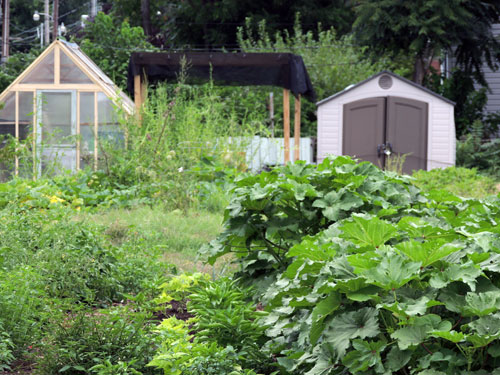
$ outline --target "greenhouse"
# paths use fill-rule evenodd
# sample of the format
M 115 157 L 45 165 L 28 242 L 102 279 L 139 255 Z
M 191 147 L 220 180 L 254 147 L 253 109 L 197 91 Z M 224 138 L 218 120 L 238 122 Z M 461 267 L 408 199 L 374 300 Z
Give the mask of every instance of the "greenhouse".
M 118 112 L 122 111 L 126 114 L 132 114 L 135 105 L 76 44 L 56 39 L 0 96 L 0 132 L 2 143 L 2 179 L 14 174 L 26 177 L 32 175 L 34 179 L 42 174 L 54 174 L 63 170 L 76 171 L 87 166 L 97 169 L 100 158 L 99 141 L 110 140 L 123 144 L 124 136 L 118 121 Z M 17 140 L 11 144 L 11 153 L 7 134 Z

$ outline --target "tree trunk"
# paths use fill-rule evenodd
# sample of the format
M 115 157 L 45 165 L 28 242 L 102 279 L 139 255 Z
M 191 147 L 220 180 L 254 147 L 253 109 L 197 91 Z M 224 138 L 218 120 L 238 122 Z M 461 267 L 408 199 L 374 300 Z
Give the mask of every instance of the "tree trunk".
M 144 31 L 147 36 L 151 36 L 152 32 L 151 28 L 150 9 L 150 1 L 148 0 L 141 0 L 141 8 L 142 24 Z
M 426 72 L 425 63 L 424 58 L 421 56 L 417 56 L 415 59 L 414 66 L 413 81 L 418 84 L 422 85 Z

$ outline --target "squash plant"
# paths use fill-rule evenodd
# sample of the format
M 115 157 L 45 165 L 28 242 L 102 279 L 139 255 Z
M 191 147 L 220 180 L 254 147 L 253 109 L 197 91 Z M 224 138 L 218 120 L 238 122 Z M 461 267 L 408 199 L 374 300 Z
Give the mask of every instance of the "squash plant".
M 417 188 L 409 184 L 409 178 L 383 172 L 372 164 L 366 162 L 358 164 L 349 157 L 339 157 L 335 159 L 326 159 L 318 167 L 299 162 L 256 175 L 244 175 L 236 179 L 232 199 L 225 212 L 223 233 L 200 251 L 212 265 L 218 257 L 230 252 L 236 254 L 242 268 L 242 278 L 251 281 L 257 289 L 266 287 L 289 265 L 290 259 L 286 255 L 291 247 L 301 242 L 304 236 L 313 235 L 329 227 L 332 223 L 348 217 L 353 213 L 371 212 L 381 217 L 400 217 L 400 210 L 422 199 Z
M 433 191 L 424 196 L 407 181 L 363 163 L 356 165 L 346 157 L 326 161 L 317 168 L 294 164 L 265 175 L 242 179 L 226 215 L 226 230 L 210 250 L 213 259 L 225 252 L 235 251 L 241 264 L 242 273 L 262 287 L 258 297 L 269 312 L 262 323 L 269 326 L 267 347 L 275 352 L 284 372 L 312 375 L 345 374 L 418 374 L 422 375 L 481 374 L 500 374 L 500 200 L 494 197 L 484 201 L 462 199 L 443 191 Z M 266 287 L 261 281 L 266 273 L 268 278 Z M 280 227 L 278 222 L 289 224 Z

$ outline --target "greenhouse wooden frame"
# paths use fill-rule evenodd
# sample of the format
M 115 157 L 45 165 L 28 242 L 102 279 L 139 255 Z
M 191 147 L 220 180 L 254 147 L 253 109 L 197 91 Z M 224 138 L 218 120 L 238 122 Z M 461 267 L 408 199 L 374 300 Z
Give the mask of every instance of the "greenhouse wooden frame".
M 42 128 L 42 110 L 46 118 L 61 116 L 61 113 L 70 112 L 70 125 L 62 122 L 53 126 L 72 131 L 70 135 L 76 137 L 76 141 L 65 147 L 51 143 L 48 148 L 70 153 L 64 159 L 74 165 L 74 171 L 82 168 L 82 132 L 83 126 L 81 117 L 84 112 L 93 114 L 87 123 L 87 131 L 93 132 L 93 141 L 92 150 L 93 158 L 92 167 L 97 170 L 99 158 L 99 147 L 100 121 L 105 121 L 103 117 L 113 112 L 116 107 L 121 108 L 126 115 L 132 115 L 135 110 L 134 102 L 117 87 L 109 77 L 75 44 L 60 40 L 56 40 L 24 71 L 0 94 L 0 102 L 7 104 L 0 112 L 0 127 L 5 126 L 1 134 L 10 134 L 18 140 L 23 136 L 28 136 L 21 131 L 21 124 L 24 130 L 31 126 L 32 136 L 33 178 L 36 179 L 41 170 L 41 136 L 47 132 L 50 127 Z M 14 175 L 19 176 L 20 162 L 17 151 L 14 163 Z M 74 108 L 63 107 L 59 99 L 77 103 Z M 41 97 L 51 93 L 56 94 L 49 104 Z M 93 96 L 93 103 L 83 108 L 83 98 L 88 101 Z M 31 113 L 27 113 L 26 101 L 32 99 Z M 110 120 L 108 115 L 105 125 L 118 125 Z M 20 103 L 23 102 L 23 112 L 20 112 Z M 52 111 L 42 106 L 49 107 L 50 103 Z

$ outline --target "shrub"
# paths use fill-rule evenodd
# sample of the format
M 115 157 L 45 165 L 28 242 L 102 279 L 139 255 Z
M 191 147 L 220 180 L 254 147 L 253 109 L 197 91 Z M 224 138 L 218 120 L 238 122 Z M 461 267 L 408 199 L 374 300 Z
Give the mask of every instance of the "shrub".
M 86 24 L 84 38 L 78 41 L 81 48 L 115 83 L 123 89 L 127 87 L 127 70 L 130 57 L 132 51 L 136 51 L 153 50 L 154 48 L 147 40 L 142 27 L 131 27 L 127 21 L 123 21 L 120 25 L 115 25 L 111 16 L 99 12 L 96 16 L 93 21 Z
M 157 331 L 161 338 L 161 345 L 156 355 L 149 365 L 163 370 L 163 374 L 168 375 L 244 375 L 257 375 L 251 370 L 244 370 L 238 365 L 239 359 L 232 347 L 221 347 L 214 342 L 203 342 L 192 336 L 188 333 L 189 329 L 188 325 L 184 322 L 172 317 L 162 321 Z
M 326 159 L 318 167 L 299 162 L 256 175 L 246 175 L 236 180 L 231 201 L 225 212 L 225 224 L 223 233 L 214 241 L 202 250 L 202 254 L 213 264 L 218 257 L 231 252 L 236 256 L 241 267 L 243 279 L 260 288 L 266 288 L 276 275 L 287 267 L 291 260 L 285 255 L 291 247 L 301 242 L 305 236 L 317 234 L 339 220 L 349 217 L 354 213 L 368 212 L 393 220 L 399 217 L 401 209 L 419 201 L 419 190 L 409 183 L 409 178 L 383 172 L 372 164 L 365 162 L 358 164 L 348 157 L 339 157 L 335 159 Z
M 226 278 L 222 278 L 213 282 L 204 282 L 193 288 L 187 306 L 190 313 L 194 315 L 194 329 L 196 338 L 202 342 L 215 341 L 219 346 L 234 348 L 236 354 L 244 367 L 262 370 L 269 370 L 270 358 L 265 352 L 261 351 L 262 346 L 265 342 L 265 326 L 257 322 L 258 318 L 266 314 L 261 311 L 257 311 L 256 306 L 249 302 L 250 289 L 238 287 L 237 282 Z
M 457 142 L 456 161 L 458 166 L 461 166 L 467 168 L 474 168 L 483 173 L 499 178 L 500 176 L 500 139 L 485 139 L 484 124 L 479 121 L 475 121 L 472 130 L 464 139 Z
M 3 325 L 0 319 L 0 371 L 10 370 L 9 364 L 15 359 L 14 354 L 13 356 L 12 350 L 14 349 L 14 345 L 10 337 L 9 333 L 3 330 Z
M 128 135 L 128 147 L 124 149 L 117 149 L 111 145 L 102 148 L 110 167 L 104 170 L 112 184 L 128 187 L 138 185 L 156 199 L 167 203 L 171 207 L 184 209 L 200 202 L 199 192 L 205 190 L 205 183 L 200 185 L 198 177 L 204 175 L 204 180 L 208 175 L 207 171 L 212 171 L 216 181 L 227 175 L 231 176 L 237 168 L 244 168 L 244 154 L 238 157 L 245 142 L 232 141 L 233 137 L 253 135 L 253 127 L 243 119 L 238 117 L 226 101 L 214 94 L 212 84 L 196 87 L 184 85 L 182 81 L 175 88 L 165 85 L 161 85 L 151 92 L 141 114 L 142 122 L 140 127 L 134 119 L 123 119 L 124 130 Z M 206 199 L 206 194 L 201 199 Z
M 367 163 L 356 164 L 348 158 L 341 157 L 324 162 L 316 168 L 296 163 L 259 176 L 242 178 L 235 190 L 235 195 L 226 212 L 226 228 L 220 239 L 212 244 L 211 260 L 227 252 L 234 252 L 247 280 L 260 276 L 254 283 L 261 286 L 256 296 L 270 313 L 260 322 L 270 327 L 266 332 L 270 339 L 265 347 L 276 353 L 278 362 L 287 373 L 312 375 L 355 374 L 496 374 L 499 368 L 500 326 L 500 271 L 498 267 L 500 199 L 492 197 L 484 201 L 462 199 L 442 190 L 422 194 L 406 180 L 381 171 Z M 262 273 L 274 273 L 266 288 L 262 288 Z
M 51 309 L 56 305 L 61 305 L 56 303 L 47 296 L 44 280 L 37 271 L 32 267 L 21 264 L 13 270 L 6 271 L 0 266 L 0 278 L 1 282 L 0 293 L 0 349 L 3 345 L 3 350 L 4 361 L 9 360 L 10 356 L 8 352 L 11 352 L 16 358 L 27 350 L 27 347 L 42 337 L 42 330 L 49 318 Z M 54 311 L 51 315 L 56 316 L 58 311 Z
M 424 191 L 443 189 L 459 196 L 465 197 L 480 198 L 497 193 L 496 185 L 497 183 L 493 178 L 479 174 L 475 168 L 470 169 L 461 167 L 450 167 L 445 169 L 436 169 L 429 171 L 420 170 L 416 172 L 411 176 L 415 179 L 413 183 Z
M 54 323 L 39 349 L 41 354 L 37 365 L 40 373 L 50 375 L 58 373 L 69 374 L 96 374 L 108 367 L 108 362 L 116 365 L 121 371 L 125 366 L 129 367 L 128 372 L 134 375 L 133 369 L 146 373 L 152 373 L 152 368 L 148 370 L 145 366 L 152 358 L 154 347 L 154 339 L 151 333 L 149 315 L 144 312 L 135 312 L 125 307 L 112 311 L 81 311 L 67 316 L 65 320 Z

